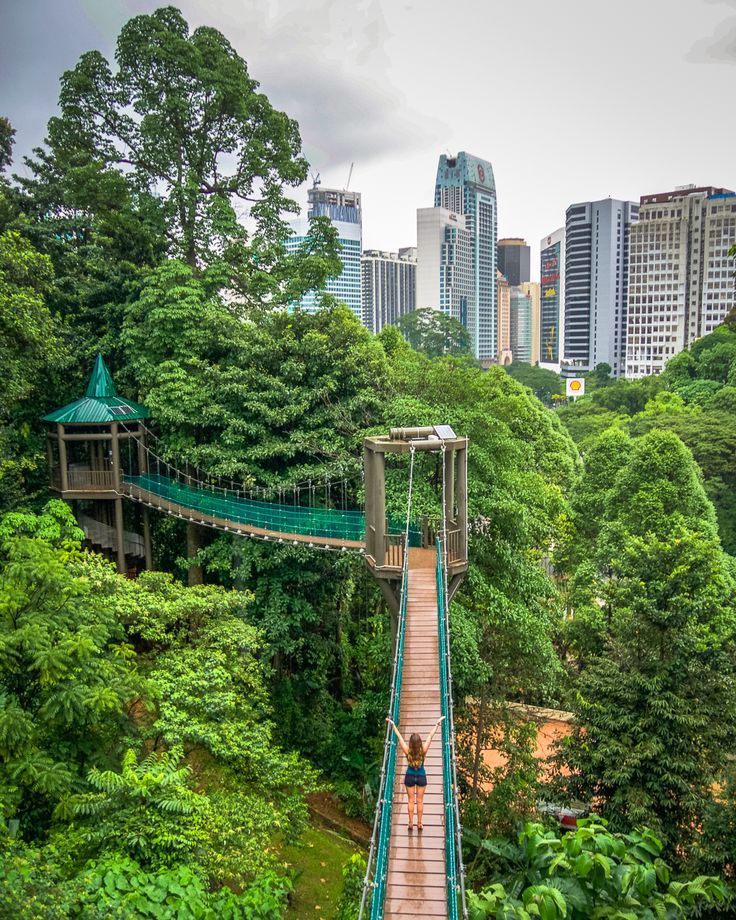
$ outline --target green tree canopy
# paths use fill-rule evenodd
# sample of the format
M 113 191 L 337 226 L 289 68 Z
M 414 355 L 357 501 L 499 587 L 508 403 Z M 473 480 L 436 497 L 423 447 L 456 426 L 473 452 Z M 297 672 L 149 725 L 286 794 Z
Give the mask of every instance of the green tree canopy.
M 565 783 L 571 794 L 597 803 L 615 828 L 626 829 L 644 822 L 660 834 L 670 848 L 691 846 L 694 831 L 713 796 L 714 784 L 725 753 L 733 746 L 736 714 L 736 589 L 730 567 L 716 535 L 713 510 L 704 493 L 699 470 L 682 442 L 671 432 L 654 431 L 634 442 L 610 489 L 602 491 L 603 525 L 594 545 L 590 613 L 580 612 L 599 634 L 598 646 L 586 639 L 575 704 L 578 725 L 563 749 L 563 757 L 573 774 Z M 594 473 L 590 484 L 611 465 L 606 459 Z M 591 459 L 602 458 L 607 435 Z
M 0 115 L 0 174 L 12 163 L 12 152 L 14 143 L 15 131 L 10 122 L 6 117 Z
M 429 357 L 436 357 L 444 355 L 470 355 L 471 338 L 469 332 L 458 320 L 439 310 L 420 308 L 400 317 L 396 325 L 411 347 Z
M 553 371 L 523 362 L 514 362 L 510 365 L 505 366 L 506 372 L 520 383 L 530 388 L 536 397 L 547 405 L 551 405 L 552 397 L 564 395 L 564 387 L 561 377 Z
M 47 831 L 53 807 L 79 785 L 88 770 L 113 754 L 128 719 L 127 706 L 138 697 L 140 686 L 120 622 L 87 576 L 78 542 L 81 535 L 66 504 L 52 501 L 40 517 L 18 513 L 6 516 L 0 526 L 0 611 L 2 639 L 0 643 L 0 784 L 5 818 L 18 818 L 24 835 L 34 838 Z

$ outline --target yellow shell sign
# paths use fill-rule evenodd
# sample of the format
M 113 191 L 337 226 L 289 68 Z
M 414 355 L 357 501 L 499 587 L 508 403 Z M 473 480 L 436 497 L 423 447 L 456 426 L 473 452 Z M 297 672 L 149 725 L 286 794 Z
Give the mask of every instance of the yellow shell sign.
M 571 378 L 566 381 L 566 388 L 567 396 L 578 397 L 584 394 L 585 388 L 585 382 L 584 378 Z

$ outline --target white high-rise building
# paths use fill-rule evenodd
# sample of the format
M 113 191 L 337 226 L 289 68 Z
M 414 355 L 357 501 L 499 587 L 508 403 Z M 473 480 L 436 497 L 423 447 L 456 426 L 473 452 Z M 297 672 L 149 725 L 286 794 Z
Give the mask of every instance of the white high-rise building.
M 594 369 L 601 363 L 609 363 L 613 377 L 623 376 L 625 359 L 627 292 L 627 264 L 630 229 L 637 219 L 639 205 L 633 202 L 610 199 L 573 204 L 566 211 L 564 353 L 566 360 L 562 373 L 577 373 Z
M 365 250 L 361 260 L 362 272 L 363 323 L 376 334 L 386 325 L 394 324 L 402 317 L 416 308 L 416 277 L 417 251 L 416 247 L 404 247 L 396 253 L 374 250 Z
M 299 303 L 300 308 L 313 313 L 317 308 L 319 295 L 324 292 L 332 295 L 339 301 L 345 304 L 362 320 L 363 311 L 361 285 L 362 213 L 360 193 L 339 189 L 324 188 L 316 185 L 308 191 L 308 208 L 307 217 L 298 218 L 290 223 L 292 235 L 286 242 L 287 252 L 295 252 L 308 237 L 310 217 L 327 216 L 336 228 L 341 249 L 340 256 L 344 268 L 339 276 L 328 279 L 322 291 L 309 291 Z
M 638 222 L 632 229 L 629 268 L 628 316 L 626 346 L 626 377 L 636 378 L 661 373 L 667 361 L 698 338 L 711 332 L 736 305 L 732 264 L 727 252 L 736 242 L 736 193 L 722 188 L 687 186 L 668 193 L 642 196 Z
M 417 209 L 417 244 L 416 305 L 417 309 L 429 308 L 439 310 L 453 317 L 469 329 L 476 312 L 473 264 L 473 234 L 467 227 L 463 215 L 440 207 Z
M 564 358 L 565 290 L 565 245 L 566 233 L 563 227 L 543 237 L 540 244 L 540 366 L 559 373 L 561 364 Z

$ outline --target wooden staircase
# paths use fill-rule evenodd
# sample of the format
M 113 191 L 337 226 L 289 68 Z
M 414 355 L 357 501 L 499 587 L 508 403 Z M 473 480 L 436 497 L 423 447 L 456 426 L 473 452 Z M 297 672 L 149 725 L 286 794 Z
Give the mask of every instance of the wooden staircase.
M 447 917 L 443 777 L 441 733 L 438 729 L 425 762 L 428 780 L 424 801 L 423 833 L 407 831 L 407 794 L 403 783 L 406 766 L 405 756 L 398 752 L 394 792 L 384 918 L 388 919 L 402 917 Z M 436 553 L 434 549 L 411 549 L 410 554 L 399 727 L 406 741 L 412 732 L 418 732 L 424 741 L 441 715 L 438 632 L 438 605 L 436 581 Z

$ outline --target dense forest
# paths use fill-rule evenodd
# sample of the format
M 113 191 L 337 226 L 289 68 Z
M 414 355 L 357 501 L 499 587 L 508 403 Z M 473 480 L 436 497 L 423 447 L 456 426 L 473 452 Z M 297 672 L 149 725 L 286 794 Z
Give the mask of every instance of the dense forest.
M 472 918 L 728 916 L 736 872 L 736 324 L 728 322 L 671 361 L 660 378 L 613 382 L 604 366 L 589 375 L 586 398 L 559 406 L 560 378 L 536 368 L 481 369 L 465 353 L 464 335 L 419 317 L 374 336 L 345 307 L 326 298 L 313 316 L 288 306 L 341 270 L 336 233 L 327 219 L 316 218 L 299 253 L 286 254 L 287 219 L 298 210 L 289 193 L 308 176 L 297 124 L 270 104 L 227 39 L 212 28 L 191 29 L 171 7 L 129 20 L 119 36 L 114 63 L 92 50 L 61 78 L 59 109 L 21 179 L 13 174 L 13 128 L 0 118 L 0 791 L 0 915 L 33 920 L 74 917 L 280 918 L 288 911 L 300 870 L 299 844 L 310 824 L 307 796 L 329 787 L 346 814 L 370 821 L 377 791 L 392 658 L 390 616 L 360 557 L 244 540 L 153 515 L 154 570 L 126 579 L 102 556 L 90 551 L 67 503 L 50 498 L 42 416 L 83 393 L 96 354 L 103 353 L 121 393 L 146 405 L 167 455 L 256 488 L 279 489 L 326 474 L 360 485 L 362 439 L 393 426 L 448 424 L 469 438 L 470 571 L 449 612 L 467 879 Z M 574 731 L 558 748 L 552 777 L 533 759 L 535 727 L 519 719 L 517 702 L 572 711 Z M 354 918 L 365 864 L 360 853 L 348 861 L 337 917 Z M 537 810 L 539 800 L 590 812 L 570 834 Z M 434 508 L 436 472 L 428 459 L 418 466 L 417 513 Z M 405 470 L 398 469 L 387 498 L 391 514 L 406 506 Z M 481 753 L 492 746 L 504 753 L 504 767 L 488 768 Z

